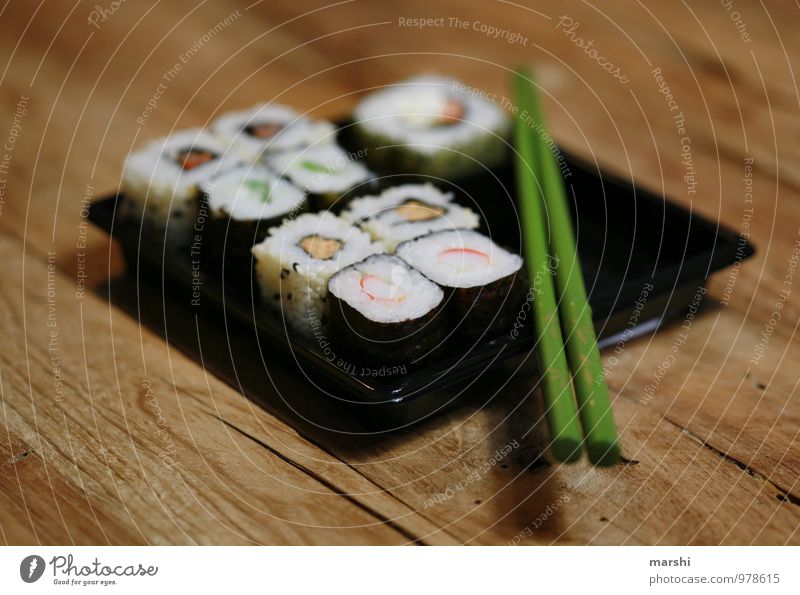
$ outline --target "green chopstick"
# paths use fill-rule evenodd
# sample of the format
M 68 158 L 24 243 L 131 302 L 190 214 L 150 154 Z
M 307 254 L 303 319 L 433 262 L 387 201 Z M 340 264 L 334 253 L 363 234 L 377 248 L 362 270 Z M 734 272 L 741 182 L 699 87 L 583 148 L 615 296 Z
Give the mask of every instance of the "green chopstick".
M 541 371 L 541 379 L 546 408 L 546 414 L 551 436 L 551 452 L 556 459 L 563 462 L 577 461 L 581 455 L 582 433 L 574 400 L 571 381 L 559 319 L 556 292 L 550 265 L 541 190 L 536 178 L 542 178 L 539 169 L 539 149 L 529 125 L 520 118 L 515 118 L 516 172 L 521 199 L 520 204 L 524 236 L 524 249 L 533 295 L 532 306 L 537 336 L 537 354 Z M 523 78 L 517 77 L 517 101 L 527 103 L 532 89 Z
M 550 249 L 559 264 L 556 270 L 556 284 L 561 322 L 566 338 L 566 350 L 572 374 L 587 451 L 591 462 L 600 466 L 612 465 L 619 460 L 618 438 L 608 392 L 580 265 L 564 184 L 554 155 L 540 135 L 536 134 L 544 202 L 550 222 Z M 520 71 L 516 76 L 519 108 L 526 110 L 540 126 L 540 130 L 546 130 L 538 99 L 532 83 L 532 77 Z M 529 128 L 529 135 L 535 132 Z

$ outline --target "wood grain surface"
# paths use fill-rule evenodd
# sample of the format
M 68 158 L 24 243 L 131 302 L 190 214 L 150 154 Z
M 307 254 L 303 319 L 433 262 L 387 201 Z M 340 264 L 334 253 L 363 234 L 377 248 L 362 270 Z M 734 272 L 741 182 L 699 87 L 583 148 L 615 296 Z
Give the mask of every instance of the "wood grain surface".
M 0 290 L 0 540 L 14 544 L 800 544 L 800 408 L 798 388 L 800 289 L 793 288 L 800 245 L 800 105 L 796 74 L 800 69 L 800 5 L 793 2 L 512 2 L 504 0 L 315 3 L 306 1 L 12 2 L 0 12 L 2 122 L 0 126 L 0 261 L 5 265 Z M 203 125 L 222 112 L 273 99 L 326 118 L 341 116 L 368 90 L 422 71 L 442 72 L 506 97 L 509 69 L 520 62 L 537 68 L 553 135 L 565 148 L 727 227 L 750 234 L 757 256 L 711 278 L 701 314 L 604 354 L 626 462 L 611 469 L 554 465 L 548 457 L 534 368 L 505 366 L 479 378 L 452 412 L 413 429 L 388 435 L 339 434 L 287 424 L 108 300 L 108 282 L 126 270 L 119 248 L 85 221 L 86 201 L 118 188 L 123 157 L 137 144 L 180 127 Z M 301 379 L 275 369 L 286 395 L 315 390 Z M 509 443 L 512 450 L 494 465 L 485 464 Z M 672 109 L 656 75 L 661 75 L 677 106 Z M 674 115 L 682 114 L 686 133 L 678 132 Z

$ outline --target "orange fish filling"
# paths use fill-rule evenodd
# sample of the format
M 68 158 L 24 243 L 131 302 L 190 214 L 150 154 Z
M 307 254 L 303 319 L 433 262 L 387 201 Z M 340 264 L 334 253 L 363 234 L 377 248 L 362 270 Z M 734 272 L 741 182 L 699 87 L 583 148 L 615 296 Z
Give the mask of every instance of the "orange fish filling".
M 245 126 L 244 131 L 251 136 L 260 139 L 267 139 L 271 138 L 280 132 L 285 127 L 279 123 L 261 123 Z
M 336 255 L 342 246 L 342 242 L 339 240 L 328 238 L 314 234 L 305 237 L 301 239 L 298 245 L 309 254 L 312 258 L 320 260 L 326 260 L 331 258 Z
M 191 170 L 197 167 L 205 164 L 215 159 L 216 155 L 210 151 L 202 150 L 190 149 L 182 152 L 177 155 L 176 160 L 180 167 L 184 170 Z
M 462 120 L 465 113 L 465 109 L 462 103 L 457 100 L 452 98 L 448 98 L 445 104 L 440 117 L 439 125 L 452 125 Z
M 440 217 L 445 214 L 445 209 L 442 207 L 431 205 L 419 200 L 413 199 L 409 199 L 399 206 L 395 208 L 396 213 L 406 221 L 411 222 L 428 221 Z

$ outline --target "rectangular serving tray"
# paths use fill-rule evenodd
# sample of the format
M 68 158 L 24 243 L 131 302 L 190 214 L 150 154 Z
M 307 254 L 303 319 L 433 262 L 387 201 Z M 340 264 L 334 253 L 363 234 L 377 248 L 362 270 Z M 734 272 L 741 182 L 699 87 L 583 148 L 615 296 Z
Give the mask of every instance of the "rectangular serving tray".
M 301 412 L 288 402 L 288 409 L 307 419 L 315 409 L 314 397 L 358 415 L 368 427 L 391 429 L 412 424 L 442 411 L 455 401 L 453 388 L 513 357 L 530 355 L 535 342 L 529 316 L 519 319 L 516 333 L 506 328 L 475 342 L 463 342 L 416 364 L 362 362 L 337 347 L 335 338 L 311 339 L 294 334 L 275 313 L 261 302 L 249 278 L 237 284 L 201 263 L 187 250 L 170 250 L 140 229 L 139 222 L 120 217 L 118 208 L 126 199 L 121 194 L 96 200 L 90 207 L 90 220 L 120 242 L 128 263 L 128 280 L 122 302 L 144 322 L 142 312 L 153 310 L 154 300 L 161 306 L 152 323 L 174 343 L 179 333 L 170 332 L 170 320 L 181 318 L 198 327 L 187 332 L 199 339 L 202 327 L 214 331 L 213 348 L 179 345 L 240 391 L 252 394 L 281 392 L 273 377 L 276 368 L 298 375 L 314 396 Z M 605 173 L 564 153 L 570 174 L 566 181 L 572 205 L 580 258 L 601 348 L 656 330 L 665 321 L 682 315 L 710 274 L 753 254 L 753 247 L 735 233 L 644 190 Z M 439 184 L 457 193 L 457 199 L 482 211 L 485 232 L 497 242 L 518 250 L 522 242 L 516 210 L 514 183 L 511 168 L 501 168 L 470 180 Z M 251 382 L 244 387 L 235 353 L 257 355 L 246 363 Z M 226 362 L 208 359 L 211 352 Z

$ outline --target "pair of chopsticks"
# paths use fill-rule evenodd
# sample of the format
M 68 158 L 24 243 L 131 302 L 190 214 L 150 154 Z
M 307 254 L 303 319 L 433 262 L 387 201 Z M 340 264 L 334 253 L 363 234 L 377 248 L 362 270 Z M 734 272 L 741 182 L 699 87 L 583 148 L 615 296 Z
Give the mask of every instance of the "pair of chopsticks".
M 542 373 L 542 384 L 551 436 L 551 451 L 556 460 L 573 463 L 581 457 L 581 445 L 585 443 L 590 462 L 602 466 L 613 465 L 620 458 L 617 434 L 582 274 L 564 185 L 555 156 L 542 137 L 545 128 L 538 99 L 531 74 L 520 69 L 514 76 L 516 106 L 515 121 L 516 169 L 525 242 L 525 256 L 534 293 L 532 305 L 537 334 L 537 354 Z M 556 263 L 554 276 L 550 262 Z

